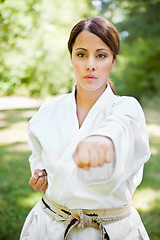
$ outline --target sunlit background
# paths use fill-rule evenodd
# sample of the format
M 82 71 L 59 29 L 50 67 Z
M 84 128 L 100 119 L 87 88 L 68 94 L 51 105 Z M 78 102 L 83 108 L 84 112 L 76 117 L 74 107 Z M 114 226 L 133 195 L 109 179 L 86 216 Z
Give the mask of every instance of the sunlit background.
M 74 77 L 70 62 L 70 57 L 67 48 L 67 43 L 71 29 L 79 20 L 97 15 L 101 15 L 112 21 L 116 26 L 120 34 L 121 40 L 121 50 L 115 67 L 111 75 L 119 95 L 131 95 L 135 97 L 140 101 L 145 113 L 150 141 L 152 155 L 148 163 L 145 165 L 143 181 L 134 194 L 132 203 L 138 210 L 149 234 L 151 240 L 160 240 L 160 60 L 160 1 L 158 0 L 81 0 L 26 0 L 0 0 L 0 240 L 15 240 L 19 239 L 19 235 L 24 221 L 28 213 L 34 204 L 40 199 L 42 194 L 34 191 L 27 185 L 30 177 L 30 170 L 28 160 L 30 152 L 27 142 L 26 127 L 28 121 L 37 110 L 42 103 L 58 94 L 70 92 L 74 83 Z

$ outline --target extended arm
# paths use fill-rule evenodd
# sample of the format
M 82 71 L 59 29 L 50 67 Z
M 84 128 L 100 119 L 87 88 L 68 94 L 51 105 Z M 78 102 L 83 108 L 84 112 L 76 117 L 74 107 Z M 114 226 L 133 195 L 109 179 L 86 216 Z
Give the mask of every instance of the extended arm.
M 94 170 L 96 180 L 97 179 L 106 179 L 110 178 L 119 179 L 119 181 L 124 181 L 134 174 L 138 172 L 143 165 L 149 158 L 150 154 L 148 136 L 146 129 L 146 125 L 143 112 L 138 102 L 134 98 L 126 97 L 118 97 L 115 102 L 111 112 L 104 119 L 98 128 L 90 134 L 90 136 L 79 143 L 75 152 L 74 157 L 77 166 L 87 170 L 91 168 L 91 166 L 93 170 L 96 166 L 104 166 L 104 168 L 99 176 Z M 105 170 L 109 167 L 110 170 L 109 173 Z M 98 135 L 102 137 L 99 137 L 94 135 Z M 103 164 L 107 162 L 109 164 Z M 84 173 L 85 176 L 89 176 Z M 105 157 L 108 155 L 109 157 Z

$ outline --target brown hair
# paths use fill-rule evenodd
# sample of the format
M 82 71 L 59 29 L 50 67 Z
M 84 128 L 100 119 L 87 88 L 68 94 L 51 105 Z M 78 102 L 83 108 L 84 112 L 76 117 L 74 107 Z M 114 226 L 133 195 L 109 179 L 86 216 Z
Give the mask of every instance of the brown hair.
M 82 20 L 75 25 L 71 31 L 68 43 L 68 49 L 71 55 L 72 55 L 72 52 L 73 46 L 77 37 L 81 31 L 86 30 L 96 35 L 109 47 L 113 54 L 113 60 L 115 59 L 119 52 L 120 48 L 120 42 L 119 35 L 117 30 L 111 22 L 107 20 L 103 17 L 99 16 L 95 17 Z M 110 85 L 114 93 L 116 93 L 114 85 L 112 81 L 111 80 L 107 80 Z
M 104 17 L 98 16 L 96 17 L 85 19 L 76 24 L 71 31 L 68 43 L 68 48 L 71 55 L 72 53 L 72 49 L 77 36 L 80 35 L 78 34 L 84 30 L 87 30 L 92 33 L 96 35 L 105 43 L 106 43 L 112 52 L 113 54 L 113 59 L 115 59 L 116 55 L 118 55 L 120 48 L 120 42 L 119 35 L 117 30 L 111 22 L 107 20 Z

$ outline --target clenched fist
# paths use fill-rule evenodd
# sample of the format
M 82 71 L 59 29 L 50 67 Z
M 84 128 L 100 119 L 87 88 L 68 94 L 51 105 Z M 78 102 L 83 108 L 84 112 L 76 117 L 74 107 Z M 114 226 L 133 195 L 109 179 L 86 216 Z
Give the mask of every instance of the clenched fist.
M 103 166 L 104 163 L 111 162 L 113 158 L 114 151 L 114 147 L 113 143 L 109 138 L 102 136 L 91 136 L 81 141 L 78 145 L 73 155 L 75 162 L 78 167 L 83 169 L 88 170 L 92 167 Z
M 47 189 L 48 185 L 47 175 L 46 171 L 38 169 L 36 169 L 33 176 L 31 178 L 29 182 L 29 185 L 36 191 L 45 191 Z

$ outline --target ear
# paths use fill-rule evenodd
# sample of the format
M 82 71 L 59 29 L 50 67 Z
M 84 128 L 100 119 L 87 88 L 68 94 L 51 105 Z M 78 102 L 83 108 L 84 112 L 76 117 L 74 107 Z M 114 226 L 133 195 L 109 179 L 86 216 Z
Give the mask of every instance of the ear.
M 116 56 L 112 63 L 112 70 L 117 60 L 118 56 L 117 54 Z
M 70 55 L 70 62 L 73 67 L 72 56 L 73 55 Z
M 118 55 L 116 55 L 114 61 L 113 59 L 113 64 L 115 64 L 118 58 Z

